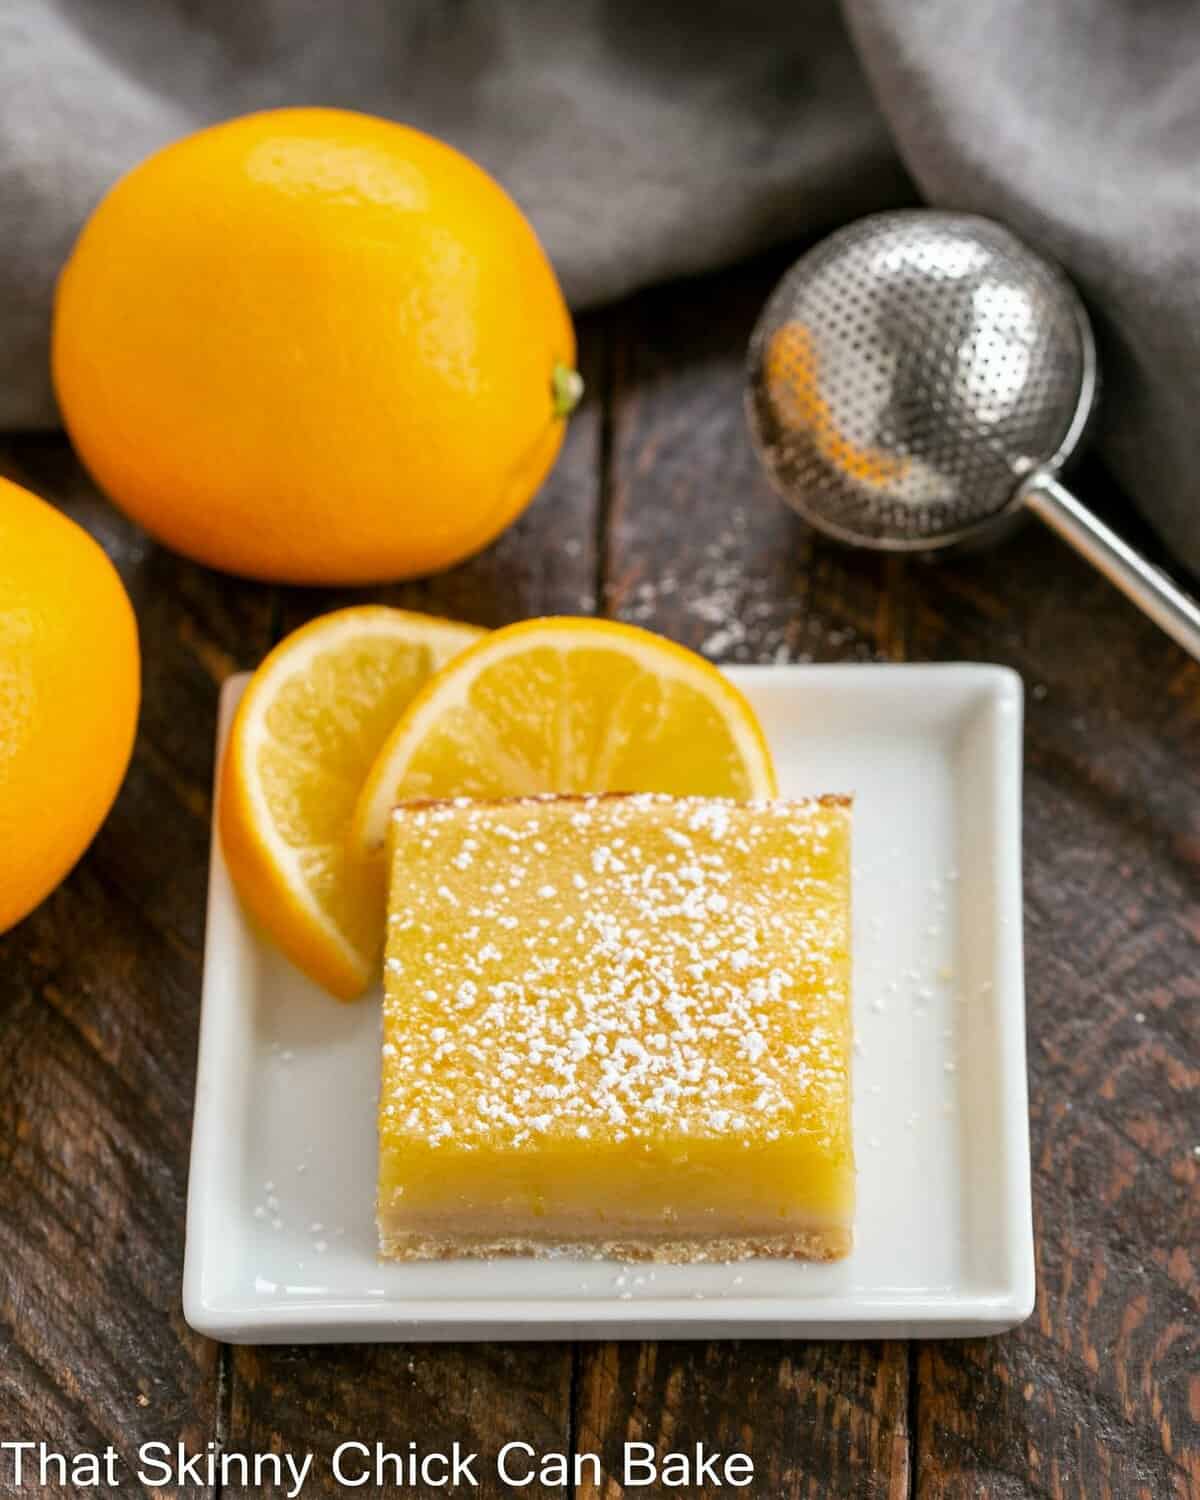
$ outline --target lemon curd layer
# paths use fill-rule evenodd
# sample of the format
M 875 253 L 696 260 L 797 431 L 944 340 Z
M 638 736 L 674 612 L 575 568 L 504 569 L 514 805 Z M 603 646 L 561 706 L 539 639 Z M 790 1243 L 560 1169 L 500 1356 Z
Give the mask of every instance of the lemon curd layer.
M 773 1255 L 831 1258 L 848 1252 L 855 1194 L 850 1118 L 849 803 L 842 798 L 744 803 L 716 799 L 628 796 L 411 804 L 393 814 L 380 1116 L 379 1228 L 382 1254 L 404 1258 L 574 1251 L 685 1260 Z

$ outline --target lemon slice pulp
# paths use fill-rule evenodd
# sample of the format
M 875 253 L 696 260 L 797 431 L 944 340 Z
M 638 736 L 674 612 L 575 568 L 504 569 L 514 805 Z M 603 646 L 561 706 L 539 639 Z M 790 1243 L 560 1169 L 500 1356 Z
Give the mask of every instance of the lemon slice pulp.
M 752 799 L 773 796 L 777 786 L 766 740 L 746 699 L 716 667 L 691 651 L 641 629 L 611 621 L 562 617 L 528 621 L 493 633 L 454 659 L 418 692 L 371 767 L 354 813 L 351 846 L 365 860 L 383 848 L 391 809 L 403 799 L 463 796 L 489 798 L 535 794 L 646 791 Z
M 237 710 L 222 768 L 218 818 L 225 859 L 244 906 L 295 965 L 342 1000 L 353 998 L 372 982 L 384 927 L 380 878 L 346 846 L 351 817 L 368 771 L 407 706 L 432 674 L 484 633 L 474 628 L 380 606 L 363 606 L 327 614 L 291 634 L 268 655 L 251 680 Z

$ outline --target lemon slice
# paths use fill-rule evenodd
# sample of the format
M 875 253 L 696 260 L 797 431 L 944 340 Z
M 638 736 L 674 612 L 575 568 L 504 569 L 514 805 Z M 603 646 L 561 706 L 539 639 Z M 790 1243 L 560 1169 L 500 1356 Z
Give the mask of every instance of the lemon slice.
M 290 634 L 267 656 L 248 685 L 234 720 L 222 770 L 218 820 L 225 859 L 244 906 L 298 968 L 341 999 L 352 999 L 371 983 L 384 928 L 379 872 L 364 868 L 345 846 L 351 817 L 366 775 L 397 720 L 432 673 L 484 634 L 478 629 L 384 607 L 366 605 L 329 614 Z
M 749 799 L 774 795 L 777 785 L 766 740 L 747 701 L 717 668 L 688 650 L 639 628 L 602 620 L 559 617 L 528 621 L 493 633 L 455 659 L 422 689 L 382 748 L 367 777 L 353 817 L 351 845 L 365 859 L 384 847 L 390 810 L 401 799 L 450 796 L 497 797 L 556 792 L 652 791 Z

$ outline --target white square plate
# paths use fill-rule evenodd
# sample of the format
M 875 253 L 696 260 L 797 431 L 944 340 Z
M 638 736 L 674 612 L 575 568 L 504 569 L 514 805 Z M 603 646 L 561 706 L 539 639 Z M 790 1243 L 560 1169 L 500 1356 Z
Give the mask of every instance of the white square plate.
M 184 1301 L 186 1320 L 201 1333 L 237 1342 L 668 1337 L 907 1337 L 985 1334 L 1006 1329 L 1030 1314 L 1034 1285 L 1024 1034 L 1020 864 L 1021 686 L 1014 674 L 994 666 L 753 666 L 729 671 L 756 708 L 773 749 L 783 794 L 854 793 L 855 1127 L 860 1189 L 855 1251 L 837 1265 L 763 1261 L 726 1265 L 649 1266 L 563 1259 L 379 1264 L 374 1223 L 378 1002 L 338 1006 L 259 940 L 242 916 L 214 837 L 188 1211 Z M 221 742 L 245 680 L 235 677 L 221 694 Z

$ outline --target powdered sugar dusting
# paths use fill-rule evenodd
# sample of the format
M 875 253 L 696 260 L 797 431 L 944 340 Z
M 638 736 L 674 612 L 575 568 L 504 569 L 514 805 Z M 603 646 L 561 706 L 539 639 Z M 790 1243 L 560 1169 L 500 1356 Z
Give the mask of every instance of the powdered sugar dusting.
M 848 1110 L 848 808 L 838 800 L 753 803 L 641 796 L 430 804 L 397 812 L 386 984 L 382 1109 L 384 1134 L 437 1146 L 519 1146 L 533 1138 L 598 1141 L 751 1135 L 759 1141 L 799 1130 L 824 1136 L 843 1127 Z

